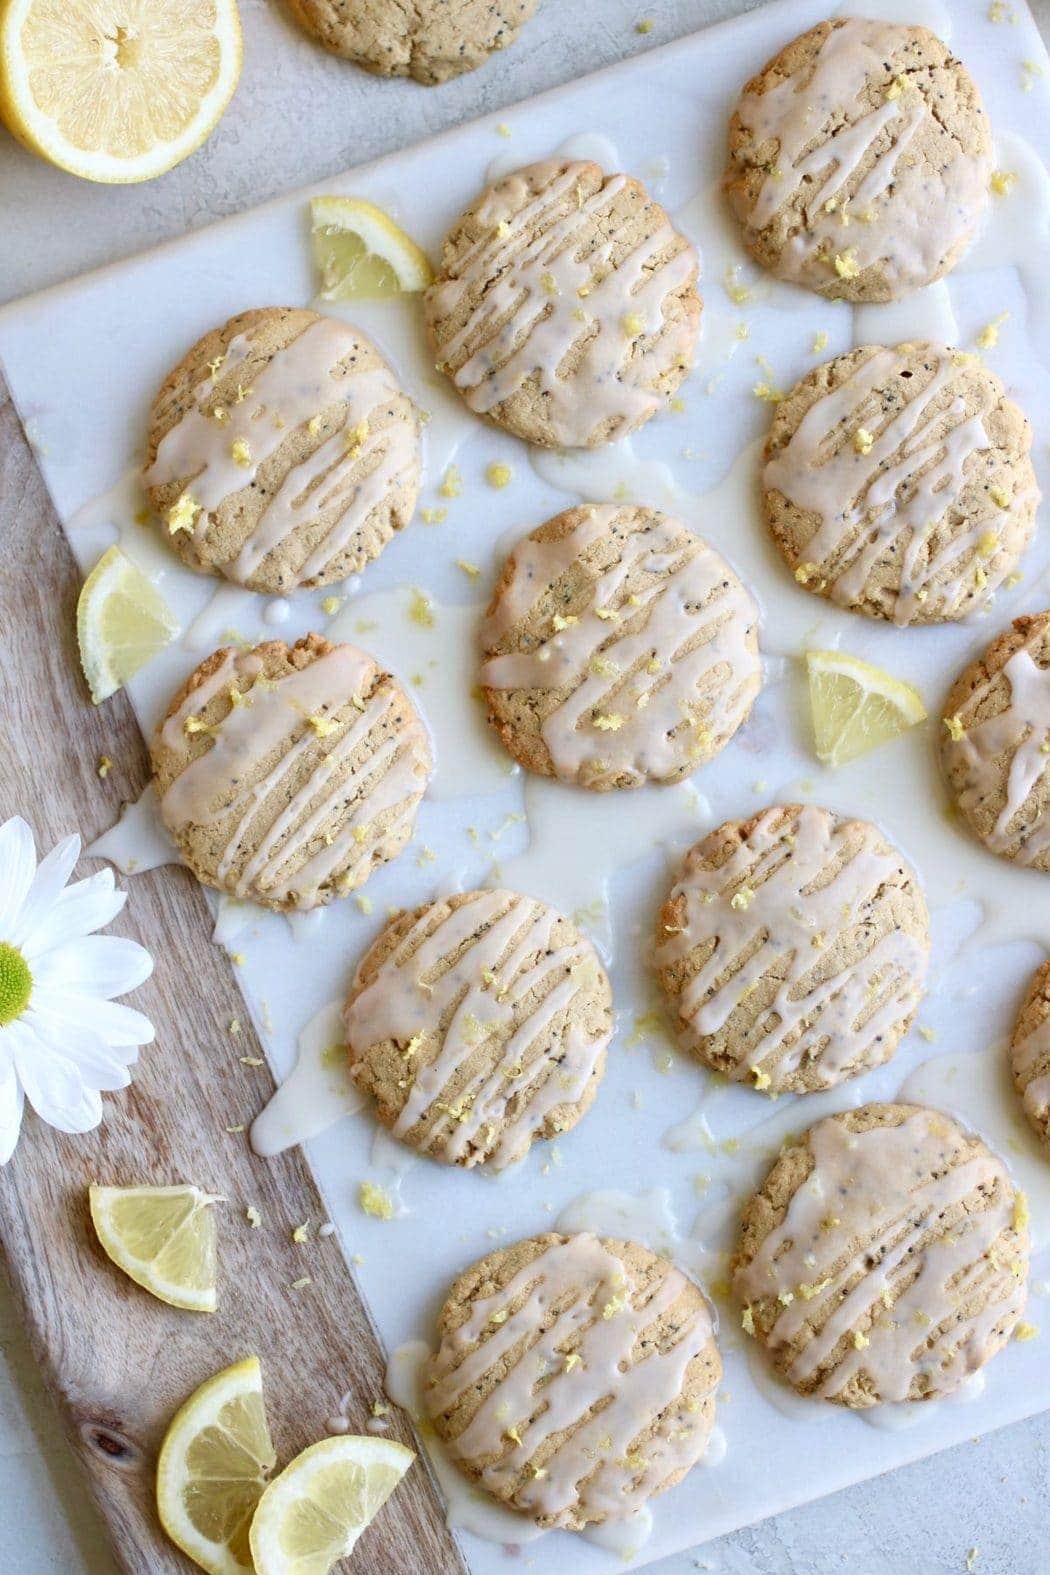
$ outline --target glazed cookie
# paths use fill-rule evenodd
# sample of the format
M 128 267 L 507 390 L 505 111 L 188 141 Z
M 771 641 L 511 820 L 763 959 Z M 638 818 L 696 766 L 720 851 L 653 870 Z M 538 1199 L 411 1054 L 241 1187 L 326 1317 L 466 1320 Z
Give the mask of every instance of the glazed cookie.
M 246 652 L 224 647 L 202 662 L 175 696 L 150 748 L 162 818 L 192 871 L 206 884 L 275 909 L 312 909 L 363 884 L 375 867 L 395 857 L 408 840 L 432 764 L 427 730 L 399 683 L 367 654 L 349 645 L 333 645 L 313 633 L 292 647 L 274 640 Z
M 993 853 L 1050 873 L 1050 611 L 1016 619 L 958 679 L 945 702 L 941 743 L 943 763 L 954 800 L 974 833 Z
M 710 1313 L 701 1291 L 676 1268 L 641 1245 L 584 1234 L 539 1236 L 496 1251 L 467 1270 L 454 1284 L 439 1318 L 440 1343 L 425 1372 L 424 1404 L 451 1456 L 466 1474 L 497 1498 L 545 1527 L 577 1528 L 627 1517 L 682 1478 L 703 1456 L 712 1430 L 721 1365 Z
M 273 308 L 244 312 L 202 338 L 167 379 L 152 406 L 145 477 L 148 498 L 175 550 L 196 571 L 222 575 L 251 589 L 275 594 L 339 581 L 361 570 L 411 518 L 420 482 L 420 442 L 416 409 L 371 341 L 350 326 L 307 310 Z
M 599 790 L 677 781 L 720 752 L 746 718 L 761 683 L 757 605 L 725 560 L 681 523 L 649 508 L 588 505 L 557 515 L 517 544 L 504 566 L 482 632 L 482 683 L 491 719 L 509 752 L 529 770 Z
M 1050 1142 L 1050 960 L 1042 965 L 1033 978 L 1016 1025 L 1011 1046 L 1011 1064 L 1014 1082 L 1025 1112 L 1036 1133 L 1045 1141 Z
M 826 1118 L 784 1147 L 763 1184 L 744 1210 L 739 1248 L 732 1266 L 734 1293 L 744 1306 L 743 1325 L 766 1349 L 779 1374 L 800 1392 L 858 1410 L 886 1402 L 928 1400 L 949 1394 L 993 1357 L 1009 1339 L 1025 1305 L 1029 1247 L 1024 1196 L 1016 1193 L 1006 1169 L 981 1140 L 938 1111 L 909 1104 L 871 1104 Z
M 830 297 L 857 302 L 886 302 L 923 286 L 949 272 L 970 242 L 987 200 L 993 161 L 991 131 L 978 91 L 969 74 L 935 35 L 920 26 L 848 18 L 824 21 L 782 49 L 746 87 L 731 121 L 725 189 L 750 253 L 771 272 Z
M 1040 494 L 1030 459 L 1031 431 L 1023 413 L 1006 397 L 1001 382 L 977 358 L 928 343 L 904 343 L 891 350 L 866 345 L 809 372 L 777 406 L 765 451 L 764 508 L 773 535 L 799 583 L 843 606 L 902 625 L 957 619 L 982 606 L 1013 570 L 1032 534 Z
M 922 995 L 930 945 L 927 907 L 915 872 L 874 826 L 810 806 L 776 806 L 748 821 L 724 823 L 691 849 L 659 917 L 654 963 L 684 1047 L 717 1071 L 773 1095 L 824 1089 L 888 1061 L 912 1021 Z
M 426 320 L 438 360 L 472 410 L 531 443 L 554 447 L 594 447 L 625 435 L 646 422 L 679 385 L 690 363 L 701 316 L 697 254 L 639 182 L 623 174 L 608 176 L 594 162 L 552 158 L 508 175 L 486 190 L 446 237 L 439 274 L 425 296 Z
M 360 963 L 343 1015 L 354 1082 L 374 1096 L 378 1117 L 399 1139 L 433 1158 L 466 1166 L 489 1162 L 495 1170 L 524 1157 L 535 1137 L 550 1138 L 575 1126 L 595 1097 L 613 1027 L 610 984 L 592 948 L 568 920 L 541 902 L 507 891 L 481 890 L 445 898 L 392 919 Z
M 508 47 L 536 8 L 537 0 L 430 0 L 370 0 L 350 5 L 344 0 L 289 0 L 293 13 L 326 49 L 378 75 L 413 78 L 424 85 L 435 85 L 477 68 L 495 51 Z

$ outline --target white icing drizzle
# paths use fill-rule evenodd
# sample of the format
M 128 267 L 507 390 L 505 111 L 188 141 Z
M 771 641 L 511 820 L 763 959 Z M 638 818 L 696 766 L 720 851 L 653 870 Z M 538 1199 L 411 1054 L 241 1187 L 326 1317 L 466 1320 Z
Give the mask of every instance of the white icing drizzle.
M 811 805 L 789 814 L 777 807 L 762 813 L 749 835 L 719 868 L 709 867 L 703 843 L 691 849 L 670 900 L 685 902 L 681 928 L 657 945 L 656 968 L 668 969 L 712 941 L 713 948 L 701 967 L 692 970 L 674 1001 L 682 1043 L 693 1050 L 725 1026 L 737 1006 L 763 981 L 775 978 L 775 996 L 747 1036 L 749 1042 L 728 1075 L 740 1081 L 762 1073 L 779 1083 L 798 1069 L 816 1067 L 824 1086 L 888 1058 L 897 1042 L 896 1028 L 912 1016 L 922 995 L 928 951 L 917 937 L 896 925 L 875 937 L 872 911 L 881 889 L 908 869 L 900 855 L 883 850 L 881 833 L 865 822 L 841 820 Z M 824 946 L 853 930 L 871 940 L 866 956 L 842 972 L 821 967 Z
M 808 1138 L 814 1161 L 811 1178 L 795 1190 L 782 1221 L 769 1232 L 751 1262 L 737 1269 L 733 1290 L 746 1305 L 779 1294 L 790 1298 L 778 1313 L 767 1343 L 774 1355 L 810 1334 L 785 1368 L 792 1381 L 825 1398 L 837 1397 L 858 1375 L 866 1375 L 880 1401 L 906 1401 L 917 1378 L 922 1393 L 945 1394 L 982 1366 L 1004 1341 L 1024 1308 L 1027 1237 L 1020 1232 L 1022 1274 L 1016 1276 L 995 1249 L 1014 1234 L 1015 1193 L 1003 1164 L 982 1146 L 965 1158 L 965 1135 L 946 1115 L 917 1108 L 900 1123 L 851 1132 L 840 1118 L 826 1118 L 810 1129 Z M 945 1213 L 964 1207 L 948 1231 L 939 1227 Z M 851 1337 L 863 1325 L 862 1340 Z
M 656 1343 L 654 1325 L 678 1305 L 690 1282 L 671 1265 L 643 1301 L 613 1243 L 586 1233 L 552 1240 L 499 1291 L 473 1299 L 465 1322 L 443 1339 L 429 1369 L 425 1398 L 431 1416 L 450 1410 L 480 1390 L 483 1396 L 465 1427 L 447 1444 L 453 1459 L 480 1466 L 481 1483 L 528 1514 L 558 1524 L 576 1524 L 597 1518 L 622 1519 L 702 1457 L 714 1422 L 713 1392 L 721 1371 L 714 1361 L 711 1387 L 702 1398 L 684 1399 L 689 1367 L 711 1345 L 714 1329 L 705 1303 L 679 1313 L 672 1344 L 667 1333 Z M 557 1309 L 547 1330 L 540 1328 L 551 1307 Z M 637 1441 L 653 1423 L 658 1424 L 651 1439 Z M 511 1364 L 501 1377 L 493 1371 L 502 1360 Z M 651 1349 L 639 1357 L 639 1348 L 648 1337 Z
M 1022 1022 L 1030 1013 L 1035 1018 L 1034 1024 L 1024 1036 L 1015 1033 L 1011 1056 L 1014 1076 L 1026 1115 L 1041 1137 L 1050 1138 L 1050 961 L 1036 973 L 1021 1013 Z
M 982 605 L 1014 567 L 1018 552 L 1030 534 L 1039 491 L 1034 484 L 1013 494 L 1004 509 L 991 500 L 963 530 L 951 520 L 965 486 L 983 484 L 996 474 L 998 455 L 984 423 L 997 398 L 981 381 L 982 406 L 967 415 L 967 402 L 958 388 L 959 358 L 943 347 L 932 344 L 873 350 L 843 383 L 811 404 L 788 443 L 764 466 L 764 486 L 817 517 L 819 527 L 802 550 L 808 584 L 820 584 L 834 601 L 849 607 L 876 594 L 867 581 L 889 561 L 900 584 L 887 584 L 877 593 L 882 610 L 901 626 L 919 618 L 952 618 Z M 918 349 L 929 358 L 932 374 L 922 387 L 899 376 L 908 353 Z M 883 415 L 879 396 L 895 378 L 905 402 L 890 401 Z M 858 433 L 872 440 L 865 452 L 857 448 Z
M 484 622 L 482 684 L 487 688 L 566 691 L 541 727 L 555 776 L 592 785 L 636 786 L 647 780 L 672 781 L 719 751 L 742 723 L 761 684 L 761 665 L 756 646 L 758 610 L 754 600 L 722 557 L 675 519 L 653 514 L 643 530 L 630 529 L 633 512 L 605 504 L 579 509 L 573 529 L 556 541 L 527 536 L 511 553 L 512 574 Z M 564 587 L 566 606 L 572 591 L 574 569 L 582 555 L 606 538 L 615 539 L 619 555 L 597 578 L 589 601 L 544 639 L 527 650 L 506 650 L 523 639 L 521 627 L 539 601 L 548 600 L 557 611 L 557 588 Z
M 217 876 L 239 896 L 261 896 L 271 903 L 308 909 L 364 882 L 378 860 L 394 856 L 409 834 L 431 761 L 426 731 L 398 685 L 380 675 L 373 659 L 351 645 L 339 645 L 275 682 L 262 678 L 263 663 L 257 655 L 227 650 L 213 674 L 189 694 L 160 728 L 160 741 L 172 751 L 184 748 L 186 723 L 236 686 L 244 695 L 215 726 L 206 750 L 188 763 L 166 789 L 160 804 L 163 821 L 175 832 L 235 819 L 218 861 Z M 410 713 L 355 764 L 352 758 L 398 708 Z M 336 726 L 322 737 L 315 729 L 311 717 Z M 305 771 L 305 781 L 292 792 L 292 782 Z
M 368 1047 L 392 1039 L 406 1055 L 406 1072 L 413 1080 L 392 1131 L 402 1139 L 423 1123 L 427 1131 L 412 1144 L 439 1158 L 468 1165 L 488 1161 L 497 1170 L 520 1159 L 557 1109 L 576 1105 L 602 1068 L 613 1020 L 596 1033 L 576 1004 L 607 982 L 590 943 L 578 936 L 572 944 L 555 946 L 553 935 L 561 915 L 540 902 L 505 891 L 478 891 L 434 923 L 432 907 L 424 910 L 366 988 L 353 987 L 344 1018 L 352 1065 L 358 1062 Z M 495 1048 L 479 1060 L 479 1049 L 488 1041 Z M 441 1021 L 450 1013 L 450 1019 L 435 1047 Z
M 959 806 L 974 824 L 987 810 L 998 808 L 994 825 L 982 839 L 993 852 L 1011 857 L 1020 863 L 1044 868 L 1050 866 L 1050 815 L 1035 808 L 1050 766 L 1050 667 L 1037 664 L 1031 649 L 1045 643 L 1050 616 L 1037 619 L 1025 642 L 990 679 L 972 691 L 958 715 L 965 732 L 959 739 L 950 738 L 944 745 L 946 764 L 954 772 L 961 766 L 967 780 L 958 795 Z M 970 726 L 967 720 L 1005 676 L 1010 698 L 1002 710 Z M 1010 756 L 1005 794 L 1001 782 L 1003 759 Z M 1025 817 L 1025 808 L 1033 800 L 1032 811 Z
M 486 232 L 456 263 L 454 276 L 438 280 L 426 294 L 429 323 L 456 323 L 447 339 L 440 333 L 440 358 L 472 410 L 487 415 L 536 376 L 549 418 L 564 445 L 583 446 L 624 434 L 646 421 L 662 404 L 655 386 L 662 374 L 689 361 L 699 320 L 666 315 L 667 301 L 696 278 L 697 255 L 663 215 L 652 233 L 619 260 L 617 226 L 600 227 L 629 178 L 623 175 L 607 176 L 597 191 L 587 195 L 582 183 L 590 166 L 577 161 L 550 160 L 516 172 L 489 188 L 476 212 Z M 578 356 L 569 372 L 560 376 L 570 356 Z
M 928 282 L 972 233 L 985 203 L 992 166 L 990 149 L 973 157 L 952 141 L 905 70 L 907 30 L 891 24 L 851 18 L 830 29 L 813 63 L 762 92 L 745 94 L 738 109 L 740 123 L 752 134 L 754 150 L 772 140 L 778 147 L 768 155 L 769 169 L 750 211 L 739 215 L 753 235 L 764 230 L 805 186 L 804 226 L 787 238 L 775 271 L 787 279 L 821 289 L 835 278 L 834 257 L 850 252 L 858 270 L 878 262 L 895 295 Z M 873 107 L 857 105 L 872 90 L 887 95 Z M 923 156 L 908 152 L 913 142 L 927 144 Z M 858 180 L 853 179 L 873 154 L 874 162 Z M 928 160 L 941 157 L 939 168 Z
M 369 342 L 344 323 L 319 316 L 255 375 L 239 402 L 217 398 L 216 380 L 209 376 L 195 388 L 185 411 L 162 439 L 145 481 L 155 487 L 180 480 L 201 510 L 192 524 L 195 543 L 207 541 L 214 511 L 225 501 L 256 483 L 261 468 L 296 428 L 323 416 L 340 415 L 338 429 L 285 475 L 237 555 L 220 566 L 224 576 L 249 586 L 267 557 L 298 533 L 302 542 L 301 562 L 295 570 L 294 584 L 317 578 L 367 524 L 374 510 L 396 489 L 407 488 L 415 495 L 419 470 L 419 440 L 415 421 L 391 408 L 405 405 L 405 398 L 386 363 L 362 369 L 354 365 Z M 216 375 L 224 379 L 250 357 L 254 336 L 250 329 L 233 337 Z M 318 533 L 318 518 L 335 510 L 333 519 Z M 345 567 L 347 575 L 362 567 L 366 555 Z M 226 413 L 220 422 L 213 413 L 217 405 Z
M 1027 1115 L 1039 1129 L 1045 1131 L 1050 1120 L 1050 1014 L 1016 1045 L 1013 1057 L 1015 1073 L 1024 1081 L 1022 1102 Z

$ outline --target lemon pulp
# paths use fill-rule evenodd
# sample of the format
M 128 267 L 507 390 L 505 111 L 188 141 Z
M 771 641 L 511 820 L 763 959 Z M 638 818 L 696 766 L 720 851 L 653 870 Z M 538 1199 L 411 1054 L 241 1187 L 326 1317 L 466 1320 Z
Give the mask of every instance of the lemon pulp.
M 817 757 L 824 763 L 839 766 L 881 745 L 925 719 L 927 713 L 917 690 L 911 685 L 858 658 L 837 651 L 810 651 L 807 655 L 810 703 Z

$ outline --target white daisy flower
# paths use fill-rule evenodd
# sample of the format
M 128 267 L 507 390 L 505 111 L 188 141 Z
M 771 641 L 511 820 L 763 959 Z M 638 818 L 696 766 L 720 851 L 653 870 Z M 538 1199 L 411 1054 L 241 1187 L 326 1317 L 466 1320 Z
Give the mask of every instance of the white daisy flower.
M 66 837 L 37 865 L 33 834 L 25 821 L 16 815 L 0 827 L 0 1165 L 10 1158 L 18 1140 L 25 1097 L 41 1118 L 63 1132 L 84 1132 L 98 1125 L 102 1114 L 101 1092 L 127 1087 L 139 1046 L 153 1041 L 155 1029 L 144 1015 L 113 1000 L 142 983 L 152 973 L 153 961 L 146 949 L 130 939 L 93 934 L 121 912 L 127 893 L 116 889 L 109 868 L 67 887 L 66 882 L 80 854 L 80 836 Z

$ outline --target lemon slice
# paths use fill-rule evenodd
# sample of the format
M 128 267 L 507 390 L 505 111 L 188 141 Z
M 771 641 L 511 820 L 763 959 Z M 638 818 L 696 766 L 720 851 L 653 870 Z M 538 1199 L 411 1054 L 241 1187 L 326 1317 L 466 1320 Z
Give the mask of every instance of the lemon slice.
M 367 297 L 381 298 L 422 291 L 432 282 L 433 274 L 425 254 L 381 209 L 367 200 L 335 196 L 314 198 L 311 202 L 312 237 L 315 262 L 321 276 L 321 299 L 333 301 Z
M 288 1465 L 263 1493 L 251 1525 L 250 1544 L 257 1575 L 325 1575 L 337 1561 L 349 1555 L 361 1534 L 398 1485 L 416 1455 L 398 1442 L 380 1437 L 352 1435 L 328 1438 L 306 1449 Z
M 829 651 L 809 651 L 807 656 L 810 702 L 818 759 L 833 766 L 841 765 L 894 738 L 926 718 L 927 713 L 917 689 L 867 662 L 844 653 Z
M 183 1405 L 171 1423 L 162 1444 L 157 1467 L 157 1503 L 160 1520 L 167 1536 L 209 1575 L 244 1575 L 253 1568 L 249 1544 L 250 1521 L 276 1458 L 266 1420 L 260 1362 L 252 1356 L 208 1379 Z
M 116 546 L 109 548 L 85 580 L 77 605 L 77 631 L 81 663 L 95 705 L 109 697 L 176 636 L 180 628 L 166 602 L 146 575 Z
M 134 182 L 152 178 L 179 163 L 202 143 L 220 119 L 236 87 L 241 68 L 242 46 L 237 0 L 59 0 L 8 0 L 0 9 L 0 119 L 32 151 L 73 174 L 102 183 Z
M 89 1188 L 90 1212 L 98 1239 L 111 1260 L 138 1284 L 172 1306 L 199 1311 L 214 1312 L 216 1304 L 216 1228 L 210 1205 L 219 1200 L 193 1185 L 113 1187 L 93 1185 Z

